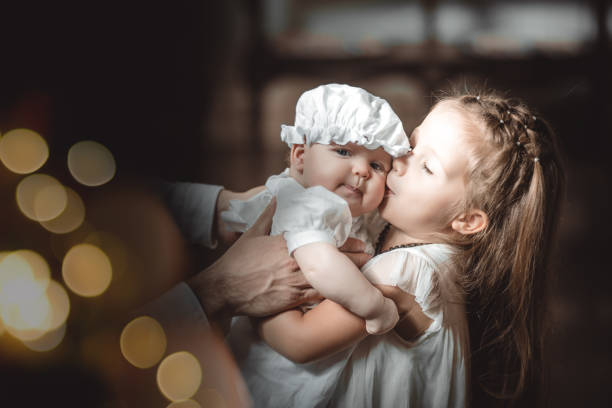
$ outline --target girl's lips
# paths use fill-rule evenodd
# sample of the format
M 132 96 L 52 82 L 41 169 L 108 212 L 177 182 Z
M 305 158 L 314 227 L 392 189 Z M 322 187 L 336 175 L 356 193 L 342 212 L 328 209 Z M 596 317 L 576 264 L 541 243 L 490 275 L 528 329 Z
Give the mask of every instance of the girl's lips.
M 384 196 L 386 197 L 391 196 L 396 194 L 387 186 L 386 185 L 385 190 Z

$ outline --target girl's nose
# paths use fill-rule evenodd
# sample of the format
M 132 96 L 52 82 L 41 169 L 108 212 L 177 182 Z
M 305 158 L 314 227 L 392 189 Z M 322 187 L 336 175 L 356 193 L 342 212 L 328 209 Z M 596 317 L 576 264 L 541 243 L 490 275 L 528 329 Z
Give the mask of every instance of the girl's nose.
M 408 163 L 408 156 L 412 153 L 409 153 L 405 155 L 398 158 L 394 158 L 392 164 L 392 171 L 399 173 L 399 175 L 402 175 L 406 170 Z

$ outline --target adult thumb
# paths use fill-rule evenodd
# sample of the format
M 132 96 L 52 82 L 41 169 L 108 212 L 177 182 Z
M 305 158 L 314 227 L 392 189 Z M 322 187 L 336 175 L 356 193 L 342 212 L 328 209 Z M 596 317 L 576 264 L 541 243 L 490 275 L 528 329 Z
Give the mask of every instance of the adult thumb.
M 272 222 L 274 213 L 276 208 L 276 199 L 274 196 L 257 220 L 242 236 L 245 237 L 251 237 L 255 236 L 268 235 L 271 229 Z

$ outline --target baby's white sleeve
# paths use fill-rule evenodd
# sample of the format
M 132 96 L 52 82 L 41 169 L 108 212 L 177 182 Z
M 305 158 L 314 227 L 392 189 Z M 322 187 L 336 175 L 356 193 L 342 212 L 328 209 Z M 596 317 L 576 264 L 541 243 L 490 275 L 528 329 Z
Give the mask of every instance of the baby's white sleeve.
M 227 210 L 221 213 L 221 218 L 226 225 L 229 231 L 244 232 L 252 226 L 270 202 L 273 197 L 272 193 L 269 190 L 265 189 L 245 201 L 241 200 L 230 200 L 229 205 Z
M 327 242 L 337 247 L 342 246 L 348 237 L 351 230 L 352 218 L 347 202 L 339 196 L 320 186 L 316 186 L 307 189 L 300 193 L 279 198 L 273 224 L 273 230 L 283 233 L 290 253 L 301 246 L 317 242 Z
M 289 170 L 287 169 L 280 174 L 271 176 L 266 181 L 264 190 L 246 200 L 230 200 L 229 205 L 227 210 L 221 213 L 221 218 L 227 226 L 230 231 L 244 232 L 254 224 L 275 195 L 281 200 L 285 196 L 291 196 L 305 190 L 299 183 L 289 176 Z M 275 235 L 273 230 L 272 235 Z

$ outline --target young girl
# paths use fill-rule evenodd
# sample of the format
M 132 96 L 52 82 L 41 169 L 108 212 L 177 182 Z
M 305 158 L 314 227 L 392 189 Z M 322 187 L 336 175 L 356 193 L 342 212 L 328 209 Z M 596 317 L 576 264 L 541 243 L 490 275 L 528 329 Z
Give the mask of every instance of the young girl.
M 410 148 L 400 121 L 387 102 L 359 88 L 346 85 L 329 84 L 307 91 L 299 98 L 296 108 L 295 126 L 282 126 L 281 138 L 291 147 L 290 168 L 267 180 L 265 189 L 247 201 L 231 200 L 228 211 L 222 213 L 222 218 L 229 227 L 239 231 L 247 230 L 258 217 L 273 196 L 277 196 L 277 207 L 274 215 L 271 234 L 283 234 L 290 254 L 294 257 L 309 283 L 324 297 L 335 301 L 366 320 L 366 328 L 369 333 L 380 334 L 393 328 L 398 320 L 397 309 L 393 301 L 385 297 L 363 276 L 359 270 L 339 249 L 350 235 L 369 243 L 368 228 L 376 214 L 368 214 L 377 209 L 384 196 L 386 175 L 390 169 L 392 156 L 404 155 Z
M 540 349 L 542 297 L 550 245 L 556 223 L 563 184 L 563 177 L 554 135 L 546 123 L 532 114 L 526 106 L 516 101 L 485 93 L 447 97 L 437 103 L 411 137 L 413 152 L 395 160 L 387 179 L 388 190 L 379 212 L 389 225 L 381 235 L 377 248 L 378 254 L 361 269 L 372 283 L 397 286 L 394 298 L 402 310 L 410 310 L 393 331 L 381 336 L 371 336 L 354 345 L 367 334 L 362 320 L 327 299 L 308 312 L 293 310 L 259 321 L 256 326 L 261 339 L 251 335 L 248 350 L 237 347 L 246 343 L 232 342 L 236 357 L 257 407 L 305 406 L 360 407 L 462 407 L 468 403 L 469 353 L 465 299 L 478 318 L 482 330 L 475 346 L 490 348 L 490 374 L 498 375 L 498 381 L 488 384 L 490 390 L 504 396 L 518 396 L 530 381 Z M 266 344 L 275 349 L 279 355 L 259 353 Z M 302 370 L 286 370 L 293 363 Z M 239 335 L 250 336 L 245 328 Z

